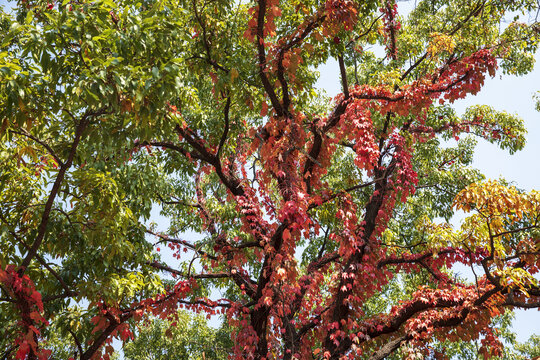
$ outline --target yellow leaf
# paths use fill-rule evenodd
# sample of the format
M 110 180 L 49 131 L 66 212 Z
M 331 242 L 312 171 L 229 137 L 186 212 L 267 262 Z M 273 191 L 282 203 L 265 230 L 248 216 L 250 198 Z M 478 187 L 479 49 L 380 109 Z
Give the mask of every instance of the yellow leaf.
M 231 82 L 235 82 L 234 81 L 237 77 L 238 79 L 239 73 L 234 67 L 230 72 L 230 76 Z

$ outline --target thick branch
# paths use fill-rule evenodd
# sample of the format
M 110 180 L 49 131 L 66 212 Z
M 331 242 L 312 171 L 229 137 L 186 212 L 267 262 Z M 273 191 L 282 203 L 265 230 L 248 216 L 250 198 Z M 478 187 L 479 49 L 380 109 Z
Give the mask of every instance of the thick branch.
M 81 355 L 80 360 L 91 360 L 95 354 L 101 347 L 107 339 L 120 324 L 114 317 L 109 317 L 109 324 L 105 330 L 95 339 L 90 347 L 83 353 Z
M 391 354 L 400 347 L 402 343 L 412 338 L 409 334 L 405 334 L 389 341 L 375 352 L 368 360 L 383 360 Z

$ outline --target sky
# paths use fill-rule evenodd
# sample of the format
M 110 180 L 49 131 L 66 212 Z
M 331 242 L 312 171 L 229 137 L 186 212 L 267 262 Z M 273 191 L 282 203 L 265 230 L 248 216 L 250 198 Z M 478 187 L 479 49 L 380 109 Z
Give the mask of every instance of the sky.
M 498 110 L 504 110 L 510 113 L 514 113 L 523 118 L 528 131 L 526 147 L 512 156 L 506 151 L 500 149 L 495 145 L 480 140 L 474 158 L 473 166 L 481 170 L 487 178 L 496 179 L 502 177 L 515 183 L 518 187 L 528 190 L 535 189 L 540 190 L 540 113 L 535 110 L 533 96 L 540 88 L 540 65 L 534 71 L 523 77 L 507 76 L 498 74 L 493 78 L 487 79 L 483 88 L 478 94 L 456 102 L 454 106 L 460 115 L 467 107 L 476 104 L 489 105 Z M 540 334 L 540 312 L 536 310 L 517 311 L 513 327 L 517 334 L 519 341 L 525 341 L 532 333 Z M 320 78 L 317 84 L 319 88 L 325 89 L 328 95 L 333 96 L 341 92 L 340 84 L 339 69 L 336 62 L 330 62 L 318 68 Z M 414 1 L 398 2 L 398 11 L 402 14 L 408 12 Z M 4 0 L 0 0 L 0 6 L 6 7 L 8 3 Z M 536 58 L 540 60 L 540 54 Z

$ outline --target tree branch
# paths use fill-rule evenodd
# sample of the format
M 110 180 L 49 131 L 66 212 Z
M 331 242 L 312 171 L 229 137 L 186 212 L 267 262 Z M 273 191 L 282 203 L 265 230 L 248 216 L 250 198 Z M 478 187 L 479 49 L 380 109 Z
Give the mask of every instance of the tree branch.
M 83 115 L 75 130 L 75 137 L 71 146 L 68 157 L 64 164 L 60 167 L 54 183 L 51 190 L 42 215 L 41 221 L 37 230 L 37 235 L 25 258 L 24 258 L 18 271 L 21 276 L 36 255 L 39 248 L 44 238 L 49 220 L 50 214 L 54 201 L 66 174 L 67 170 L 71 167 L 76 151 L 84 131 L 89 123 L 89 118 L 99 116 L 106 113 L 106 109 L 101 109 L 95 112 L 88 111 Z
M 348 83 L 346 70 L 344 62 L 343 57 L 341 54 L 339 57 L 338 55 L 338 60 L 340 71 L 342 83 L 342 86 L 345 100 L 346 100 L 350 97 L 349 92 L 349 87 Z
M 273 87 L 270 82 L 266 74 L 266 58 L 264 38 L 265 16 L 266 18 L 267 5 L 266 0 L 258 0 L 257 27 L 256 45 L 258 51 L 259 73 L 260 78 L 266 93 L 269 97 L 273 107 L 279 117 L 286 115 L 285 114 L 287 109 L 285 110 L 277 97 Z
M 389 341 L 375 352 L 368 360 L 383 360 L 391 354 L 401 346 L 401 344 L 413 338 L 409 335 L 405 334 Z
M 225 122 L 224 126 L 224 130 L 219 143 L 218 148 L 216 155 L 219 158 L 222 149 L 225 142 L 226 141 L 229 130 L 229 113 L 231 102 L 231 96 L 227 97 L 227 98 L 224 110 L 224 122 Z
M 33 140 L 34 141 L 44 147 L 47 151 L 55 160 L 60 167 L 64 165 L 63 163 L 50 146 L 44 141 L 43 141 L 29 133 L 21 127 L 19 131 L 13 130 L 9 130 L 11 133 L 26 137 Z

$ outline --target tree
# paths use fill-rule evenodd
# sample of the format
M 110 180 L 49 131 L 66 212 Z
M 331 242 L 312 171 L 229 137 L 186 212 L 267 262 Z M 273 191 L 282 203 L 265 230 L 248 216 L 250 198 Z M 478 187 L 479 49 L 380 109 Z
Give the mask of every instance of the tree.
M 503 181 L 484 181 L 482 175 L 469 167 L 477 137 L 513 152 L 523 148 L 525 130 L 519 117 L 484 106 L 473 106 L 459 117 L 450 104 L 480 91 L 485 79 L 498 71 L 520 75 L 532 70 L 540 26 L 535 21 L 521 22 L 519 13 L 536 14 L 536 1 L 462 0 L 419 1 L 407 18 L 400 16 L 394 1 L 309 0 L 295 1 L 259 0 L 248 3 L 221 0 L 65 1 L 20 0 L 14 15 L 1 11 L 0 80 L 0 316 L 4 358 L 48 359 L 56 337 L 68 339 L 67 352 L 79 359 L 110 358 L 113 337 L 128 342 L 137 331 L 137 323 L 150 315 L 173 322 L 179 308 L 225 317 L 234 345 L 228 352 L 237 359 L 293 359 L 384 358 L 393 354 L 445 356 L 431 346 L 435 343 L 480 340 L 485 358 L 502 354 L 495 318 L 507 309 L 540 307 L 538 282 L 540 193 L 527 193 Z M 343 93 L 332 100 L 314 90 L 317 75 L 314 68 L 334 58 L 340 70 Z M 453 277 L 449 269 L 458 262 L 471 267 L 476 277 L 472 284 Z M 168 230 L 148 224 L 153 207 L 171 221 Z M 468 214 L 460 230 L 454 230 L 448 223 L 456 208 Z M 507 15 L 518 14 L 512 23 L 500 27 Z
M 158 360 L 175 359 L 182 360 L 186 359 L 201 360 L 213 360 L 226 359 L 232 346 L 229 333 L 225 328 L 218 331 L 208 326 L 205 319 L 201 315 L 190 317 L 187 312 L 181 312 L 174 323 L 158 319 L 154 319 L 144 325 L 136 338 L 127 344 L 124 350 L 124 357 L 128 360 L 142 360 L 153 359 Z

